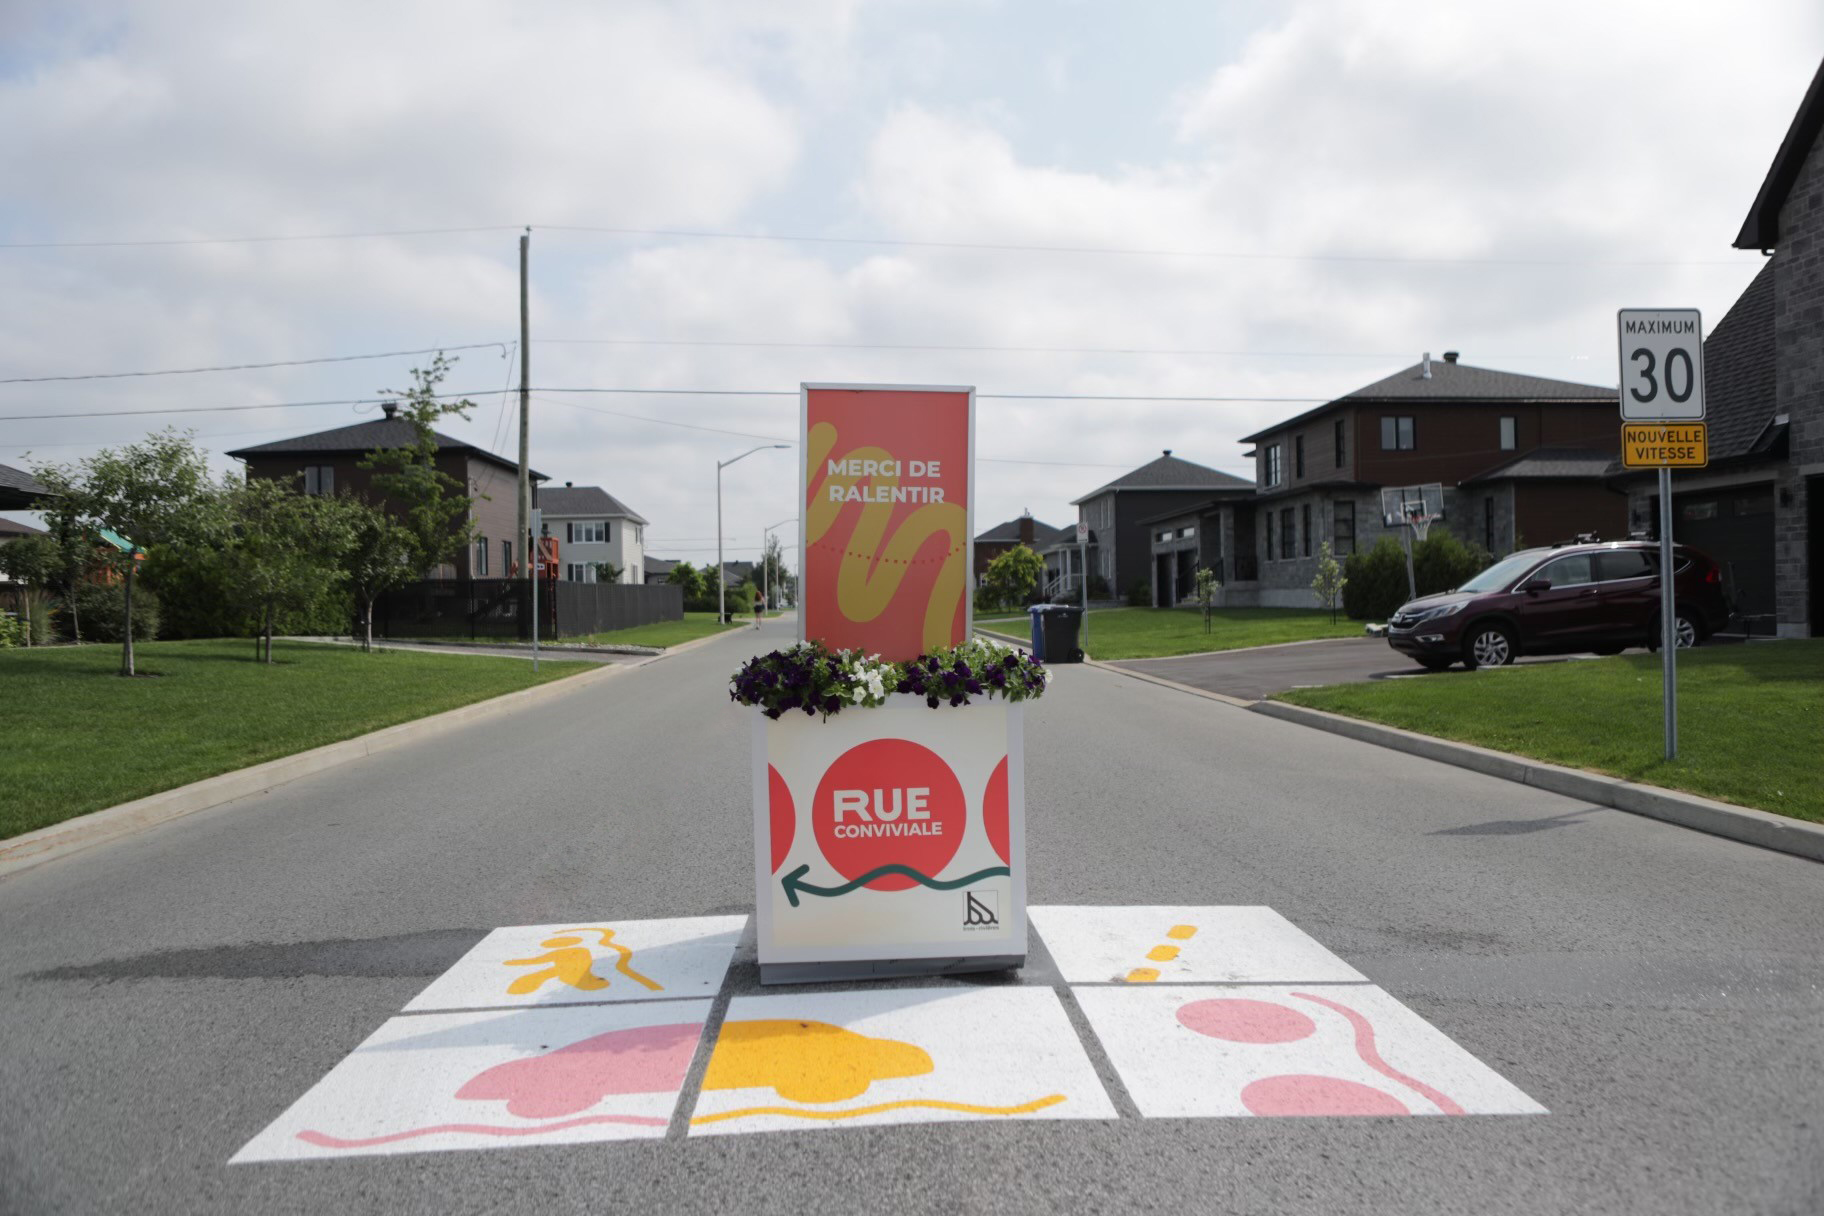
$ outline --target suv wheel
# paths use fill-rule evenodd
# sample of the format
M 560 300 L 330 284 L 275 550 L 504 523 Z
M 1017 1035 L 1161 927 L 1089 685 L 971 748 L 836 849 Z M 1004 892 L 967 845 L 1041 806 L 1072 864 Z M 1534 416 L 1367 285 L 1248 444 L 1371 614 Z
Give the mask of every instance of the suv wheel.
M 1506 627 L 1497 623 L 1490 622 L 1472 626 L 1466 633 L 1464 643 L 1464 665 L 1472 670 L 1482 667 L 1493 667 L 1511 664 L 1517 655 L 1513 635 Z
M 1702 634 L 1696 620 L 1686 608 L 1681 606 L 1676 609 L 1675 623 L 1677 646 L 1681 648 L 1692 648 L 1702 641 Z M 1648 648 L 1652 651 L 1656 651 L 1660 648 L 1662 631 L 1658 618 L 1654 622 Z

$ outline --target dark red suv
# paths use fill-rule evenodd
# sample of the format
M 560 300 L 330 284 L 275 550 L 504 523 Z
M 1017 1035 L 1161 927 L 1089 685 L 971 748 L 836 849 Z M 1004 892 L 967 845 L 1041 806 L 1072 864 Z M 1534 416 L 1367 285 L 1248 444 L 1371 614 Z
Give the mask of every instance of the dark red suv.
M 1515 552 L 1453 590 L 1404 603 L 1389 621 L 1386 636 L 1390 646 L 1432 670 L 1441 670 L 1459 661 L 1469 668 L 1510 664 L 1516 656 L 1575 652 L 1618 653 L 1627 646 L 1657 647 L 1660 634 L 1659 545 L 1655 542 L 1633 541 L 1566 545 Z M 1718 563 L 1695 549 L 1675 544 L 1676 635 L 1679 646 L 1695 646 L 1728 622 L 1731 611 Z

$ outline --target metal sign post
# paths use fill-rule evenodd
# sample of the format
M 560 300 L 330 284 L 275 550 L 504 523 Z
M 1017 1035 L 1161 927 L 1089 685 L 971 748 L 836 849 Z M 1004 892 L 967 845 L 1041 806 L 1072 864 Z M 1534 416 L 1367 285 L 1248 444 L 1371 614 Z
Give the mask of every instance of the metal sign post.
M 1676 601 L 1671 466 L 1703 465 L 1705 459 L 1703 422 L 1705 415 L 1701 314 L 1696 309 L 1623 309 L 1617 314 L 1621 374 L 1619 398 L 1624 437 L 1624 463 L 1629 467 L 1658 467 L 1660 612 L 1659 641 L 1662 652 L 1664 755 L 1668 761 L 1677 758 L 1676 656 L 1680 635 Z M 1663 427 L 1660 434 L 1633 435 L 1627 423 L 1688 423 L 1696 427 Z
M 1080 649 L 1087 655 L 1088 651 L 1089 607 L 1087 556 L 1087 546 L 1089 534 L 1089 527 L 1085 521 L 1079 520 L 1076 526 L 1076 535 L 1079 548 L 1079 575 L 1081 583 L 1081 597 L 1083 608 Z

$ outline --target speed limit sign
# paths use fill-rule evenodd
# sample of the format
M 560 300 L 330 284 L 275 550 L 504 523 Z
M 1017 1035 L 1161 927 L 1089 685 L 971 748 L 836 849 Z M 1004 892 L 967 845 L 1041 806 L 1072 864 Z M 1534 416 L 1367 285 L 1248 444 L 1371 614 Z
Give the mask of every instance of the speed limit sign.
M 1705 418 L 1701 316 L 1696 309 L 1624 309 L 1619 312 L 1621 418 L 1625 421 L 1654 422 L 1699 421 Z

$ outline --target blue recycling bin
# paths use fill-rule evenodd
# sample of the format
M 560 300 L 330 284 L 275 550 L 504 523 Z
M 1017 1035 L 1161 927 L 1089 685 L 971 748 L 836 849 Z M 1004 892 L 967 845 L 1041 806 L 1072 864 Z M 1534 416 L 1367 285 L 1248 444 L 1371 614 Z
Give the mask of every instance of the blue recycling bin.
M 1044 613 L 1053 605 L 1042 603 L 1029 605 L 1031 650 L 1034 658 L 1041 661 L 1045 660 L 1044 643 Z

